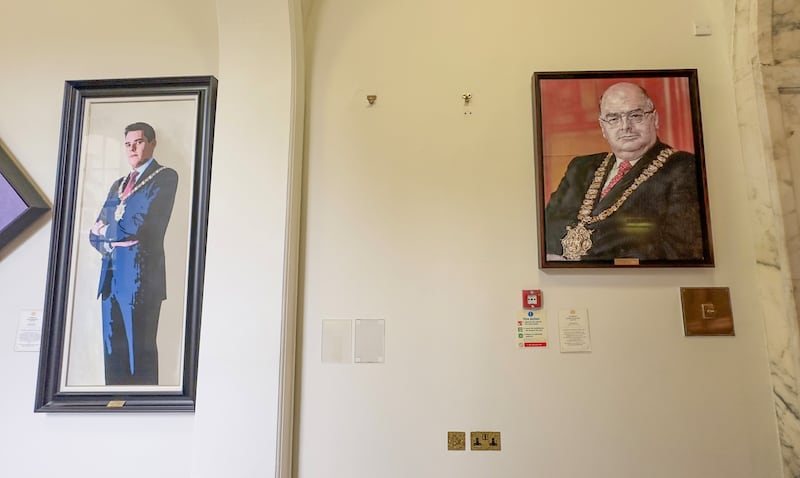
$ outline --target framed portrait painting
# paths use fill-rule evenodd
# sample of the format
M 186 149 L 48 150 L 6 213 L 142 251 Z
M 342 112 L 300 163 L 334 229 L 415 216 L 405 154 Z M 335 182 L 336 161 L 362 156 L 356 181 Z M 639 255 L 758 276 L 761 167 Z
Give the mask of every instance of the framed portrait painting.
M 203 284 L 217 81 L 213 76 L 69 81 L 65 85 L 60 149 L 35 411 L 194 411 Z
M 39 218 L 50 210 L 50 206 L 45 198 L 28 178 L 3 145 L 0 143 L 0 251 Z
M 714 265 L 703 146 L 697 71 L 692 69 L 661 70 L 567 72 L 536 72 L 532 79 L 539 230 L 539 260 L 541 268 L 620 267 L 709 267 Z

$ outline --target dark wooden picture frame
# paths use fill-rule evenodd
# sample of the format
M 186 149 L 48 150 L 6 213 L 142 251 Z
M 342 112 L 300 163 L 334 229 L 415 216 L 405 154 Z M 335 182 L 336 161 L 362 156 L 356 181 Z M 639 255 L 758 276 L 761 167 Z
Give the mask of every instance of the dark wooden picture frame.
M 556 72 L 535 72 L 532 78 L 539 252 L 539 268 L 690 267 L 713 267 L 714 261 L 710 222 L 697 71 L 693 69 Z M 624 159 L 631 159 L 630 174 L 620 175 L 619 183 L 612 179 Z
M 217 82 L 213 76 L 67 81 L 65 85 L 61 138 L 35 411 L 39 412 L 134 411 L 194 411 L 195 404 Z
M 50 206 L 47 200 L 27 177 L 25 173 L 1 143 L 0 146 L 0 251 L 30 226 L 39 218 L 50 210 Z

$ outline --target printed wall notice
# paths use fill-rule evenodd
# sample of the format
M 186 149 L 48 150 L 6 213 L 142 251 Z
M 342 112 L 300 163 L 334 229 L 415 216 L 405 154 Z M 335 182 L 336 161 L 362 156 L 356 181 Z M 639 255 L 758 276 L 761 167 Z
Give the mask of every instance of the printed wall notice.
M 540 347 L 547 347 L 547 330 L 544 310 L 521 310 L 518 315 L 517 326 L 517 343 L 519 348 Z
M 575 352 L 591 352 L 591 343 L 589 331 L 588 314 L 587 309 L 566 309 L 558 312 L 560 348 L 562 353 Z
M 31 310 L 27 309 L 20 311 L 16 338 L 14 350 L 18 352 L 30 351 L 34 352 L 40 350 L 40 346 L 42 322 L 42 310 Z

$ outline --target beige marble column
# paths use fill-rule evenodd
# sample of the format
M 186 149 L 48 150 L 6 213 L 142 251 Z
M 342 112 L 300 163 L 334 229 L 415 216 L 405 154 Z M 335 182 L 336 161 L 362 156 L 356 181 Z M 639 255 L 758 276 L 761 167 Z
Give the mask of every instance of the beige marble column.
M 798 378 L 800 374 L 800 329 L 798 325 L 798 288 L 800 269 L 800 222 L 798 218 L 798 189 L 795 184 L 800 172 L 792 170 L 791 125 L 800 123 L 795 106 L 800 93 L 800 4 L 793 0 L 737 0 L 734 30 L 734 73 L 740 133 L 747 177 L 749 203 L 755 227 L 757 291 L 761 300 L 769 357 L 775 406 L 785 477 L 800 477 L 800 398 L 798 394 Z

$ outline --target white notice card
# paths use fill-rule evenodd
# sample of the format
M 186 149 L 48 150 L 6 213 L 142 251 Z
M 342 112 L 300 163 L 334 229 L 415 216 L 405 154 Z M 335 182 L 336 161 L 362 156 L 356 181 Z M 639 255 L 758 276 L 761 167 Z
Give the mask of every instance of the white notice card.
M 21 310 L 19 318 L 16 338 L 14 350 L 17 352 L 26 351 L 36 352 L 40 350 L 40 346 L 43 310 Z
M 322 363 L 334 363 L 345 364 L 352 363 L 352 320 L 338 319 L 322 319 Z
M 560 348 L 562 353 L 573 352 L 591 352 L 591 343 L 589 331 L 588 314 L 587 309 L 566 309 L 560 310 L 558 315 L 559 327 Z
M 382 319 L 355 319 L 355 328 L 354 359 L 356 363 L 383 363 L 385 354 L 384 350 L 385 346 L 385 321 Z

